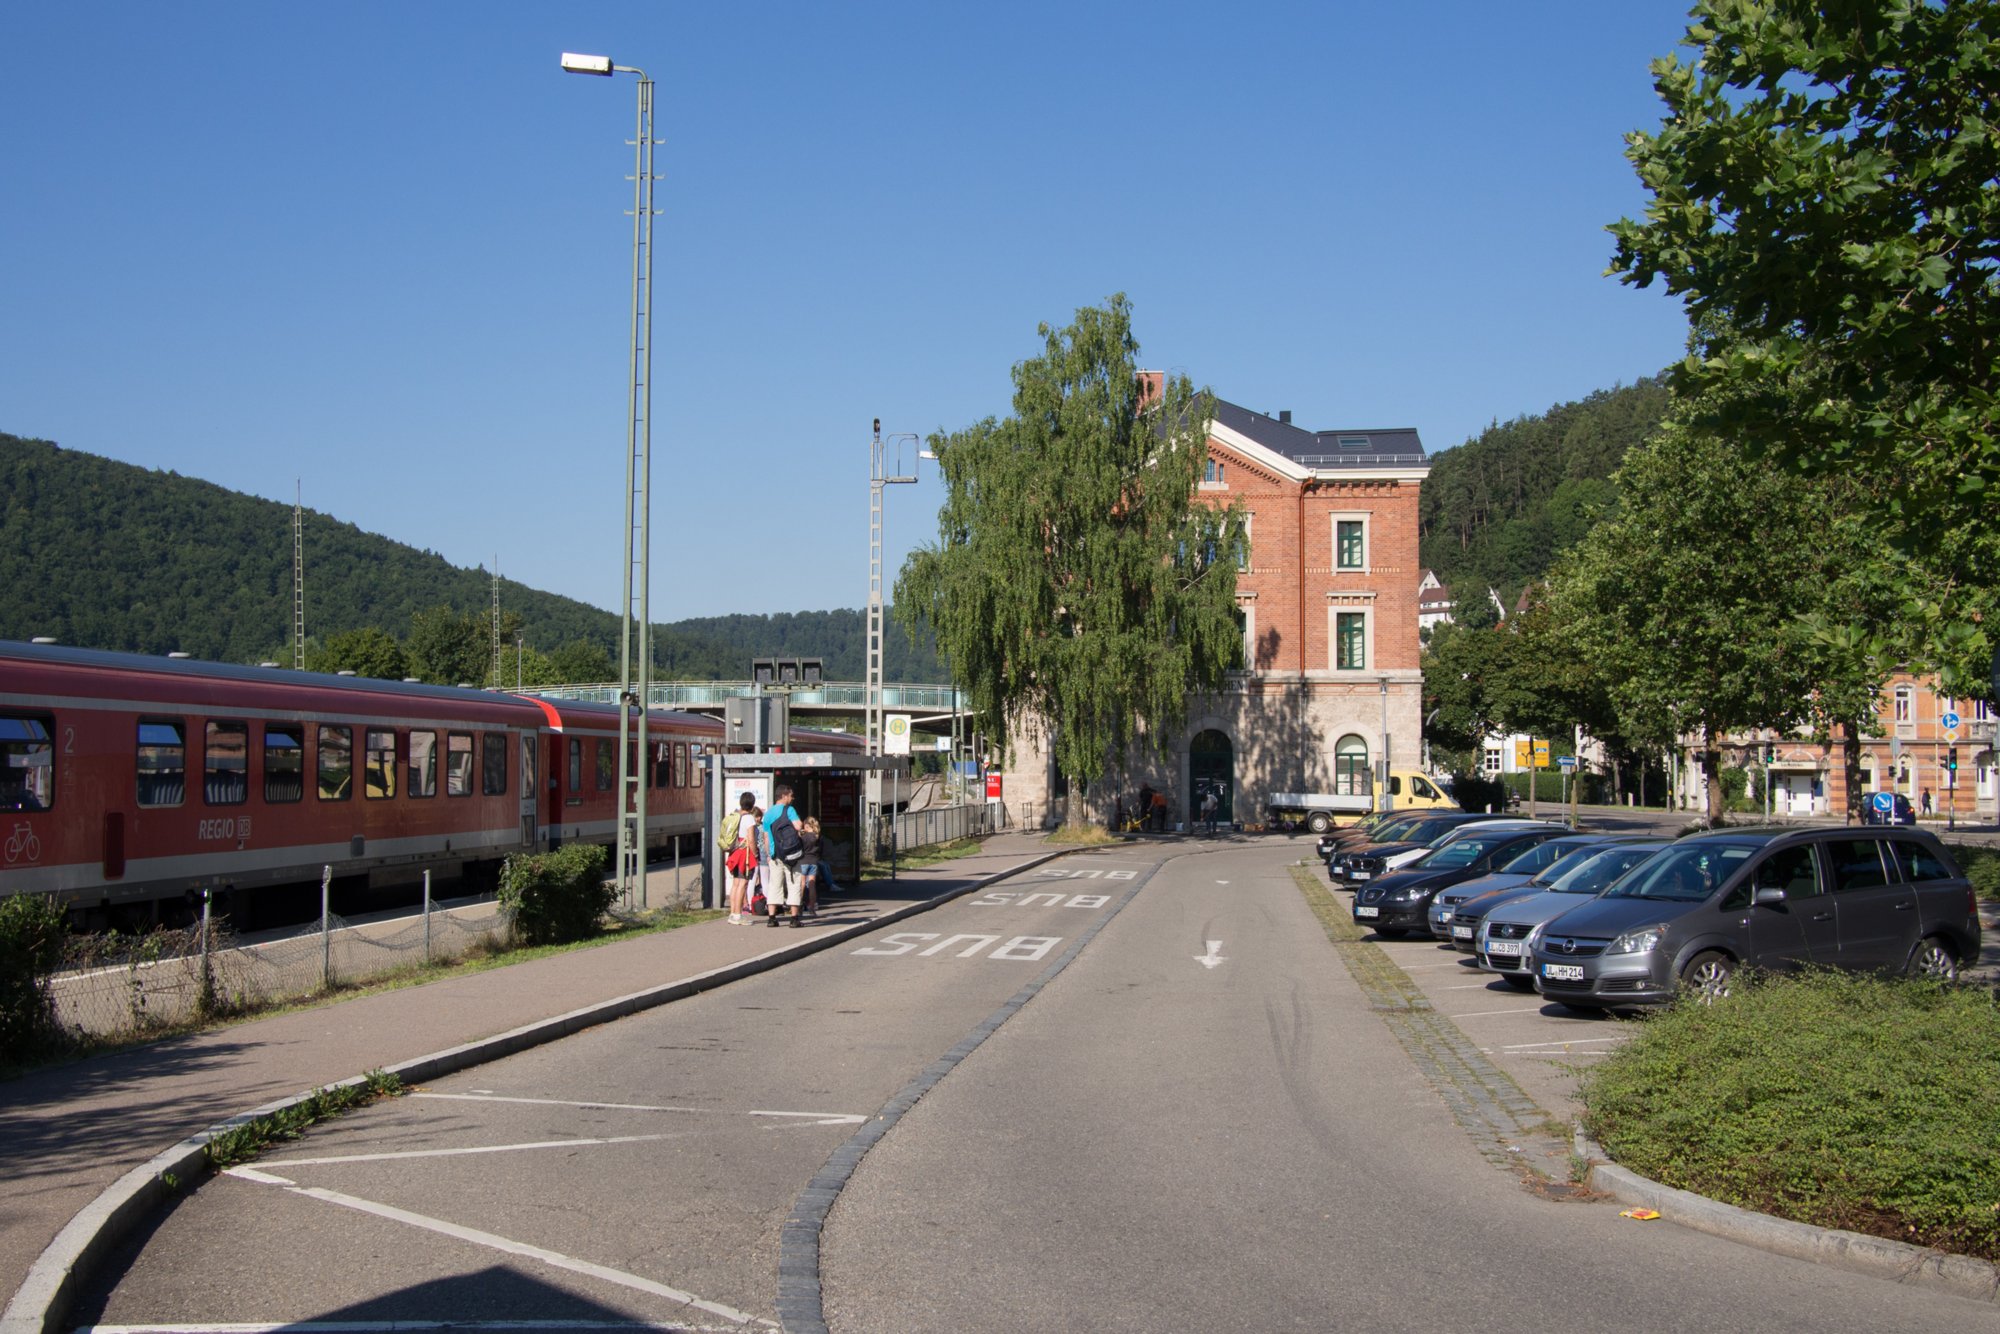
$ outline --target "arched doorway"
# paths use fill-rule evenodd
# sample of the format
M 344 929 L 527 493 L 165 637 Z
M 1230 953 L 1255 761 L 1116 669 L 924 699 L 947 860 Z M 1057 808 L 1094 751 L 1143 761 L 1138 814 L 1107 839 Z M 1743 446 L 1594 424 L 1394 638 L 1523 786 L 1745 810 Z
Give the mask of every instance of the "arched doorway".
M 1366 740 L 1358 734 L 1349 734 L 1340 738 L 1335 751 L 1335 794 L 1365 796 L 1372 794 L 1372 776 L 1370 770 L 1368 747 Z
M 1216 793 L 1218 801 L 1217 821 L 1233 822 L 1234 782 L 1234 762 L 1233 747 L 1227 735 L 1218 730 L 1208 729 L 1197 734 L 1190 742 L 1189 751 L 1190 796 L 1186 818 L 1190 825 L 1201 819 L 1202 800 L 1211 789 Z

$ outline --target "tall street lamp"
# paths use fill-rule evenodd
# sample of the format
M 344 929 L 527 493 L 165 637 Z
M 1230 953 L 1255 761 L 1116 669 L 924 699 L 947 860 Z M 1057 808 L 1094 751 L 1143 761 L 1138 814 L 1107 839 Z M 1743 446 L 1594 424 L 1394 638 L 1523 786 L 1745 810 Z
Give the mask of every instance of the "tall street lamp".
M 560 64 L 568 72 L 608 77 L 618 72 L 638 75 L 635 146 L 630 366 L 624 504 L 623 594 L 621 601 L 619 763 L 620 818 L 618 823 L 616 880 L 627 904 L 643 903 L 646 844 L 646 714 L 650 682 L 649 537 L 651 356 L 654 187 L 653 81 L 641 69 L 614 64 L 609 57 L 564 52 Z

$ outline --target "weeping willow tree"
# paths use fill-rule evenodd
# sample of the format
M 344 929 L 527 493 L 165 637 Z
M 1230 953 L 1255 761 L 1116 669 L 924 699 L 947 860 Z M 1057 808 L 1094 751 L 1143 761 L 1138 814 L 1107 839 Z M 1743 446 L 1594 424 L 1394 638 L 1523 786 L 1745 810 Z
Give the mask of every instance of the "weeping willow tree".
M 976 712 L 1009 736 L 1030 719 L 1047 730 L 1056 767 L 1074 785 L 1101 779 L 1139 742 L 1162 753 L 1185 721 L 1189 693 L 1216 689 L 1243 652 L 1233 593 L 1243 538 L 1241 513 L 1196 502 L 1214 401 L 1182 377 L 1140 378 L 1129 302 L 1120 294 L 1101 307 L 1085 307 L 1064 330 L 1042 325 L 1043 353 L 1014 367 L 1013 415 L 931 437 L 947 487 L 937 540 L 912 553 L 895 584 L 895 611 L 908 628 L 929 628 Z

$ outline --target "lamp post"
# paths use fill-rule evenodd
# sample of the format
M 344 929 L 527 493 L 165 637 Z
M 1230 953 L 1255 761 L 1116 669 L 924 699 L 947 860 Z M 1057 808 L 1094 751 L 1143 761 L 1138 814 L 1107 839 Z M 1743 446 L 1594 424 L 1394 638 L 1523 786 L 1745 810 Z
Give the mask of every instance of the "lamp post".
M 564 52 L 560 66 L 568 72 L 607 77 L 619 72 L 638 75 L 634 170 L 631 341 L 624 503 L 623 594 L 621 603 L 619 761 L 620 817 L 618 821 L 616 879 L 625 903 L 643 902 L 646 845 L 645 722 L 650 682 L 649 538 L 651 357 L 654 188 L 653 82 L 642 69 L 614 64 L 609 57 Z

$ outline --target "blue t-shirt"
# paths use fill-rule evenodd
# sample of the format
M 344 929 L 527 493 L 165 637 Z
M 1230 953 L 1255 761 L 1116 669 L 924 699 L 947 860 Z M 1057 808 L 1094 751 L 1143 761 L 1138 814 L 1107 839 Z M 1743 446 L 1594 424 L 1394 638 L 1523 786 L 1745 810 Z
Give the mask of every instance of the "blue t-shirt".
M 795 827 L 799 825 L 799 818 L 794 808 L 788 805 L 775 805 L 766 811 L 762 823 L 765 836 L 765 846 L 769 851 L 769 856 L 775 860 L 779 860 L 771 828 L 779 817 L 787 818 Z

